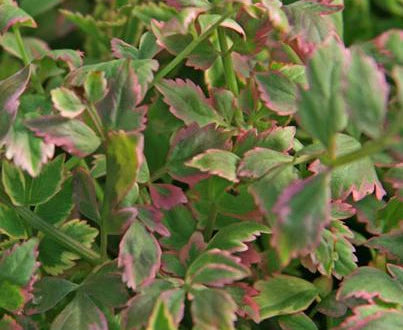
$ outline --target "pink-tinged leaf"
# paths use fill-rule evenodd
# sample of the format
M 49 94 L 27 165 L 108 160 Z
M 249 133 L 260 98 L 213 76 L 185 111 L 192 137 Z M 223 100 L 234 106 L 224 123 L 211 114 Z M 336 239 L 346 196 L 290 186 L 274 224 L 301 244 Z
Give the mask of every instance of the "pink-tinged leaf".
M 10 316 L 6 314 L 5 313 L 0 321 L 0 328 L 4 330 L 24 330 L 22 326 L 21 325 L 17 323 L 17 321 Z
M 90 298 L 85 293 L 78 293 L 75 297 L 60 313 L 52 322 L 51 328 L 55 330 L 74 329 L 105 330 L 108 330 L 108 323 L 104 314 Z
M 403 65 L 403 60 L 401 54 L 401 49 L 403 42 L 403 34 L 402 30 L 396 29 L 392 29 L 383 33 L 372 41 L 375 47 L 376 56 L 378 60 L 388 68 L 397 65 L 395 64 Z
M 374 298 L 379 298 L 385 302 L 392 303 L 403 304 L 403 288 L 399 282 L 389 276 L 381 270 L 370 267 L 360 267 L 349 276 L 345 278 L 340 287 L 337 294 L 337 300 L 345 300 L 349 298 L 360 298 L 372 302 Z
M 48 44 L 44 41 L 38 38 L 32 37 L 23 37 L 24 47 L 25 45 L 27 55 L 30 61 L 41 58 L 46 55 L 46 53 L 50 51 Z M 3 34 L 1 40 L 0 38 L 0 43 L 4 50 L 10 54 L 18 58 L 22 59 L 14 33 L 8 32 Z
M 298 114 L 302 127 L 312 136 L 320 140 L 327 148 L 331 145 L 336 133 L 343 130 L 347 124 L 347 115 L 345 107 L 345 103 L 342 91 L 342 78 L 346 53 L 343 45 L 333 37 L 326 40 L 312 55 L 307 64 L 307 73 L 309 85 L 309 89 L 300 88 L 298 104 Z
M 115 58 L 121 58 L 119 59 L 125 58 L 138 59 L 139 55 L 139 53 L 138 49 L 122 40 L 117 38 L 113 38 L 111 41 L 111 47 L 112 53 Z
M 124 235 L 119 246 L 119 252 L 118 263 L 119 267 L 123 267 L 123 280 L 129 288 L 135 289 L 139 286 L 146 285 L 153 281 L 160 268 L 161 262 L 161 249 L 158 242 L 152 234 L 148 232 L 143 224 L 138 221 L 134 221 Z
M 292 156 L 272 150 L 264 148 L 257 147 L 247 152 L 246 152 L 238 168 L 238 175 L 242 177 L 252 178 L 256 179 L 261 177 L 267 174 L 272 170 L 292 161 Z
M 386 264 L 388 272 L 392 275 L 392 277 L 398 281 L 402 284 L 403 284 L 403 267 L 398 265 L 392 264 Z
M 284 189 L 297 179 L 298 175 L 294 167 L 290 165 L 286 165 L 272 171 L 260 179 L 256 181 L 249 186 L 248 190 L 253 197 L 255 202 L 259 209 L 262 213 L 268 216 L 273 216 L 273 207 Z
M 242 318 L 246 318 L 250 317 L 255 323 L 259 323 L 260 316 L 259 315 L 259 306 L 253 299 L 259 292 L 252 287 L 243 282 L 238 282 L 226 287 L 226 291 L 231 294 L 232 297 L 238 306 L 237 314 Z
M 143 150 L 144 139 L 143 136 L 137 133 L 129 133 L 122 131 L 112 132 L 108 133 L 106 156 L 106 166 L 108 173 L 105 188 L 105 197 L 109 202 L 110 209 L 118 205 L 130 190 L 136 182 L 141 165 L 144 159 Z
M 294 139 L 296 131 L 296 127 L 292 126 L 280 127 L 282 126 L 275 126 L 270 129 L 259 134 L 258 137 L 257 146 L 259 147 L 271 149 L 280 152 L 286 152 L 290 150 L 294 147 Z
M 115 235 L 120 235 L 126 231 L 127 229 L 135 220 L 138 214 L 137 208 L 133 207 L 127 207 L 113 210 L 112 214 L 109 219 L 105 228 L 108 234 Z
M 154 205 L 158 208 L 168 209 L 168 210 L 177 205 L 187 203 L 187 199 L 181 188 L 175 186 L 171 184 L 152 184 L 149 188 L 151 197 Z
M 388 234 L 380 235 L 381 236 L 371 238 L 366 244 L 368 247 L 376 249 L 383 253 L 387 255 L 392 259 L 397 259 L 398 262 L 401 263 L 403 262 L 403 231 L 399 230 L 397 232 L 393 232 Z
M 73 91 L 68 89 L 64 87 L 60 87 L 52 90 L 51 93 L 52 101 L 54 106 L 60 113 L 63 117 L 72 118 L 76 117 L 82 113 L 85 109 L 85 105 L 81 101 L 79 97 Z
M 344 8 L 342 5 L 335 5 L 324 2 L 320 3 L 313 1 L 298 1 L 294 3 L 283 7 L 288 18 L 288 20 L 291 26 L 290 32 L 287 37 L 287 41 L 294 49 L 300 57 L 304 59 L 312 53 L 318 45 L 324 41 L 331 34 L 335 33 L 336 29 L 331 17 L 329 15 L 337 12 Z
M 203 153 L 196 156 L 189 161 L 185 163 L 187 166 L 196 168 L 203 172 L 206 172 L 210 174 L 219 176 L 233 182 L 239 182 L 236 173 L 237 164 L 239 160 L 238 156 L 230 152 L 225 150 L 213 149 L 209 149 Z
M 146 226 L 148 230 L 152 232 L 156 232 L 160 235 L 165 237 L 169 237 L 171 232 L 167 229 L 162 222 L 163 214 L 160 210 L 153 206 L 149 205 L 141 205 L 137 206 L 138 214 L 138 219 Z
M 361 159 L 339 167 L 333 170 L 331 174 L 331 190 L 333 199 L 345 200 L 351 193 L 354 201 L 358 201 L 362 199 L 366 196 L 375 193 L 375 196 L 380 200 L 386 194 L 377 176 L 373 162 L 369 157 L 366 157 Z M 357 140 L 350 136 L 343 134 L 337 134 L 335 137 L 336 156 L 339 157 L 356 151 L 360 149 L 361 145 Z M 321 170 L 321 165 L 319 160 L 317 160 L 308 167 L 314 173 L 319 173 Z
M 208 174 L 201 173 L 196 169 L 188 167 L 184 163 L 193 157 L 209 149 L 229 149 L 230 143 L 231 132 L 218 129 L 212 124 L 201 128 L 195 123 L 180 130 L 171 138 L 171 145 L 167 159 L 167 163 L 170 175 L 178 180 L 189 184 L 192 186 L 204 178 L 208 177 Z
M 401 105 L 399 106 L 403 106 L 403 67 L 401 66 L 395 66 L 392 71 L 392 75 L 397 87 L 397 95 L 398 103 Z M 386 88 L 388 87 L 383 87 Z
M 36 261 L 38 253 L 37 249 L 38 245 L 38 241 L 36 239 L 32 239 L 20 245 L 17 244 L 11 249 L 4 251 L 1 257 L 0 262 L 0 307 L 11 312 L 20 312 L 24 306 L 32 297 L 33 284 L 36 279 L 34 274 L 39 264 Z
M 178 327 L 180 323 L 183 318 L 185 309 L 185 291 L 181 288 L 176 288 L 169 290 L 165 291 L 161 294 L 160 298 L 166 305 L 172 316 L 176 327 Z
M 273 212 L 278 216 L 273 226 L 273 233 L 271 243 L 276 249 L 282 264 L 286 266 L 290 259 L 299 255 L 303 256 L 307 254 L 319 244 L 320 236 L 324 228 L 330 221 L 330 192 L 328 178 L 328 174 L 324 173 L 292 184 L 283 191 L 273 208 Z
M 28 66 L 9 77 L 4 80 L 0 81 L 0 140 L 4 138 L 8 132 L 14 121 L 16 117 L 17 111 L 20 103 L 19 99 L 21 95 L 25 90 L 28 84 L 30 77 L 32 67 Z M 0 11 L 2 6 L 4 6 L 0 4 Z
M 59 116 L 44 116 L 39 118 L 28 120 L 26 124 L 37 136 L 42 137 L 47 144 L 52 144 L 61 147 L 70 153 L 77 156 L 84 157 L 94 152 L 99 146 L 101 142 L 100 140 L 93 130 L 81 121 L 74 119 L 70 119 Z
M 321 300 L 319 304 L 317 306 L 318 311 L 323 314 L 332 317 L 337 318 L 343 316 L 347 311 L 347 306 L 342 302 L 336 299 L 336 291 L 333 291 Z
M 347 330 L 370 329 L 401 329 L 403 326 L 403 314 L 400 310 L 393 308 L 387 308 L 376 305 L 361 305 L 354 308 L 353 311 L 354 314 L 345 319 L 337 328 L 337 330 Z
M 191 312 L 193 321 L 195 328 L 202 330 L 215 329 L 235 330 L 234 323 L 236 319 L 236 315 L 237 305 L 229 294 L 223 290 L 206 288 L 193 292 L 194 296 L 191 307 Z
M 102 71 L 92 71 L 88 73 L 84 83 L 85 96 L 89 102 L 95 103 L 99 101 L 104 98 L 107 92 L 107 81 L 105 77 L 105 73 Z
M 222 120 L 216 111 L 212 108 L 211 103 L 205 96 L 201 88 L 189 80 L 184 81 L 180 79 L 174 80 L 164 80 L 157 85 L 157 88 L 164 97 L 164 101 L 170 106 L 171 113 L 185 122 L 185 124 L 189 125 L 195 122 L 200 126 L 204 126 L 211 123 L 222 123 Z
M 38 26 L 37 25 L 33 18 L 25 12 L 25 11 L 18 7 L 17 3 L 12 0 L 3 0 L 0 4 L 0 33 L 8 32 L 6 31 L 17 23 L 23 26 L 34 28 Z
M 280 72 L 270 71 L 271 72 L 260 73 L 256 74 L 256 80 L 259 90 L 261 98 L 267 107 L 280 115 L 287 115 L 294 114 L 297 110 L 297 106 L 296 102 L 297 98 L 297 84 Z
M 214 14 L 203 14 L 198 16 L 198 22 L 200 26 L 200 33 L 204 33 L 207 30 L 213 25 L 220 20 L 221 16 L 222 15 Z M 221 22 L 220 26 L 230 29 L 236 32 L 242 36 L 244 38 L 246 38 L 245 32 L 241 25 L 232 19 L 228 18 Z
M 189 267 L 188 267 L 186 275 L 186 282 L 194 284 L 202 284 L 220 287 L 233 282 L 244 278 L 250 275 L 250 270 L 241 264 L 239 258 L 232 256 L 229 252 L 216 249 L 212 249 L 205 252 L 195 259 Z
M 192 262 L 194 261 L 196 257 L 198 257 L 203 250 L 205 250 L 206 246 L 203 235 L 200 231 L 195 231 L 191 236 L 188 241 L 180 250 L 178 254 L 179 259 L 182 265 L 188 266 Z
M 367 135 L 372 138 L 377 138 L 382 134 L 387 107 L 389 90 L 384 73 L 378 67 L 375 60 L 354 48 L 348 53 L 346 61 L 346 79 L 344 89 L 345 99 L 350 116 L 356 127 Z
M 45 164 L 53 157 L 55 148 L 54 144 L 47 144 L 40 138 L 35 136 L 35 134 L 24 125 L 22 116 L 18 115 L 14 123 L 0 144 L 6 146 L 6 151 L 5 155 L 7 159 L 13 160 L 14 164 L 26 171 L 33 177 L 38 176 L 44 164 Z
M 238 223 L 231 224 L 220 229 L 209 242 L 206 249 L 213 249 L 215 248 L 232 252 L 240 252 L 248 250 L 248 245 L 244 243 L 255 241 L 262 233 L 271 233 L 270 229 L 266 226 L 262 224 L 255 222 L 247 221 L 237 222 Z
M 346 219 L 350 218 L 356 214 L 356 209 L 351 205 L 342 201 L 338 200 L 334 201 L 332 201 L 331 206 L 331 215 L 332 219 Z
M 73 198 L 79 212 L 86 217 L 97 223 L 101 222 L 100 221 L 100 215 L 99 208 L 96 196 L 95 187 L 95 180 L 86 169 L 80 167 L 73 172 Z
M 127 131 L 142 131 L 145 127 L 145 117 L 146 107 L 135 108 L 142 100 L 144 96 L 139 80 L 132 67 L 129 60 L 124 60 L 119 66 L 115 75 L 108 80 L 108 91 L 106 95 L 96 106 L 99 114 L 105 127 L 111 130 L 116 130 L 121 129 Z
M 65 62 L 71 71 L 78 68 L 82 66 L 84 53 L 78 50 L 66 49 L 55 49 L 57 50 L 53 50 L 49 51 L 46 55 L 56 61 L 60 61 Z
M 260 306 L 260 316 L 262 320 L 275 316 L 299 312 L 307 309 L 314 299 L 318 296 L 319 292 L 317 288 L 311 283 L 300 278 L 284 275 L 280 275 L 264 281 L 257 281 L 254 288 L 259 291 L 259 294 L 252 299 Z

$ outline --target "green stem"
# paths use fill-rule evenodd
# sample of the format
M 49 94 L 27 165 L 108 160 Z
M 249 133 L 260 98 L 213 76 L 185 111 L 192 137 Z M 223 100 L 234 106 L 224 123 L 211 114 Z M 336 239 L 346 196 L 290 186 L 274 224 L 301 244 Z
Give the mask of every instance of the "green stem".
M 219 26 L 218 30 L 218 36 L 220 47 L 220 49 L 223 54 L 222 58 L 224 69 L 224 73 L 227 86 L 231 92 L 232 91 L 236 97 L 239 93 L 238 85 L 234 69 L 233 68 L 233 64 L 231 54 L 228 50 L 229 50 L 227 39 L 224 28 L 220 27 Z
M 195 48 L 202 42 L 211 35 L 218 26 L 227 18 L 233 13 L 231 12 L 220 18 L 217 22 L 212 25 L 204 32 L 200 36 L 195 39 L 181 52 L 156 75 L 152 83 L 150 84 L 149 88 L 151 88 L 156 84 L 168 74 L 179 64 L 189 55 L 190 55 Z
M 45 221 L 36 214 L 29 209 L 25 207 L 15 206 L 9 201 L 4 191 L 0 191 L 0 201 L 6 205 L 14 209 L 20 216 L 26 222 L 31 226 L 36 229 L 42 232 L 67 249 L 79 255 L 84 259 L 92 264 L 99 264 L 101 261 L 100 257 L 97 253 L 90 249 L 86 247 L 76 240 Z
M 224 28 L 220 26 L 217 30 L 218 34 L 218 38 L 220 47 L 220 50 L 222 54 L 222 60 L 226 85 L 231 92 L 236 96 L 240 95 L 239 94 L 239 89 L 236 74 L 234 68 L 231 54 Z M 243 126 L 244 120 L 242 110 L 236 106 L 234 117 L 235 124 L 239 127 Z
M 101 137 L 101 138 L 104 142 L 106 139 L 102 125 L 102 122 L 93 103 L 89 103 L 87 107 L 88 113 L 98 133 Z
M 100 246 L 101 256 L 102 260 L 107 260 L 108 256 L 107 254 L 108 240 L 108 233 L 106 229 L 107 222 L 109 218 L 110 212 L 110 207 L 109 203 L 108 198 L 104 198 L 102 205 L 101 215 L 100 232 Z
M 18 24 L 17 24 L 13 26 L 13 30 L 14 34 L 20 54 L 20 55 L 25 66 L 30 65 L 31 61 L 29 57 L 25 48 Z M 32 72 L 31 76 L 32 82 L 34 86 L 38 93 L 43 94 L 44 94 L 44 90 L 37 76 L 36 77 L 35 69 L 33 69 Z

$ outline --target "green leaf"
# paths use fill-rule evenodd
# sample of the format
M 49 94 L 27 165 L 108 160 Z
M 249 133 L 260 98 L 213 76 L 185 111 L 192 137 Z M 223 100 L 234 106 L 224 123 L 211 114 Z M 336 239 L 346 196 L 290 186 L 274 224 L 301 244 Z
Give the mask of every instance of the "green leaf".
M 188 80 L 184 81 L 180 79 L 175 80 L 164 80 L 157 85 L 157 88 L 164 97 L 164 101 L 170 106 L 171 113 L 185 122 L 185 124 L 189 125 L 195 122 L 200 126 L 204 126 L 211 123 L 222 123 L 223 121 L 218 114 L 212 107 L 200 87 L 195 85 L 192 81 Z
M 36 177 L 32 178 L 25 174 L 19 169 L 8 162 L 3 162 L 2 173 L 2 178 L 3 184 L 8 195 L 15 205 L 35 205 L 45 203 L 51 198 L 60 190 L 63 179 L 64 160 L 65 156 L 64 155 L 60 155 L 44 166 L 40 174 Z
M 377 305 L 362 305 L 356 307 L 353 311 L 354 315 L 347 318 L 338 328 L 341 330 L 348 330 L 358 328 L 370 330 L 387 329 L 399 329 L 403 327 L 403 314 L 400 310 L 389 308 L 382 307 Z
M 79 291 L 84 293 L 93 300 L 102 304 L 102 306 L 113 308 L 123 307 L 129 299 L 129 295 L 126 287 L 121 280 L 122 275 L 117 266 L 117 261 L 106 263 L 94 273 L 91 273 L 80 286 Z
M 37 136 L 42 137 L 47 144 L 53 144 L 64 149 L 69 153 L 82 157 L 86 156 L 94 152 L 98 148 L 101 143 L 101 141 L 91 128 L 79 120 L 65 118 L 61 116 L 44 116 L 39 118 L 27 121 L 26 124 Z
M 124 61 L 118 68 L 115 76 L 108 80 L 108 91 L 106 95 L 96 106 L 99 114 L 105 127 L 110 130 L 116 130 L 121 129 L 127 131 L 139 131 L 144 129 L 144 124 L 145 108 L 135 108 L 142 100 L 143 96 L 141 90 L 138 79 L 129 61 Z
M 261 98 L 267 107 L 280 115 L 289 115 L 295 113 L 297 110 L 297 84 L 282 73 L 275 71 L 269 71 L 271 72 L 259 73 L 256 76 L 256 80 L 259 90 Z
M 61 87 L 54 89 L 50 92 L 52 100 L 54 106 L 60 113 L 63 117 L 72 118 L 76 117 L 82 113 L 85 109 L 85 105 L 81 101 L 79 97 L 73 91 L 68 89 L 64 87 Z
M 61 301 L 70 293 L 76 290 L 80 286 L 63 278 L 49 277 L 45 277 L 35 283 L 34 290 L 34 297 L 29 309 L 30 313 L 35 314 L 41 314 L 51 309 L 55 306 Z
M 282 264 L 287 264 L 291 258 L 301 255 L 305 255 L 318 245 L 320 237 L 324 227 L 330 222 L 330 192 L 327 172 L 292 184 L 285 189 L 275 204 L 273 211 L 278 217 L 273 226 L 272 244 L 276 248 Z
M 230 152 L 225 150 L 213 149 L 209 149 L 205 151 L 205 152 L 194 157 L 189 161 L 185 163 L 188 166 L 196 168 L 203 172 L 206 172 L 210 174 L 219 176 L 233 182 L 239 182 L 236 173 L 237 164 L 239 160 L 238 156 Z
M 279 316 L 278 320 L 280 327 L 284 330 L 292 329 L 293 330 L 316 330 L 318 329 L 316 325 L 306 314 L 302 313 L 301 313 L 296 314 Z
M 144 225 L 138 221 L 134 221 L 124 235 L 119 246 L 119 254 L 118 261 L 119 267 L 123 267 L 123 280 L 129 288 L 136 289 L 137 287 L 149 282 L 154 279 L 159 270 L 161 262 L 161 249 L 157 241 L 153 235 L 147 231 Z
M 42 0 L 40 6 L 38 6 L 35 0 L 21 0 L 20 3 L 21 8 L 34 17 L 48 11 L 56 6 L 62 2 L 64 0 Z
M 193 284 L 202 284 L 220 287 L 233 282 L 244 278 L 250 275 L 250 270 L 240 263 L 240 259 L 233 256 L 228 252 L 217 249 L 211 249 L 198 256 L 191 264 L 187 270 L 186 275 L 186 282 Z
M 362 200 L 367 195 L 375 192 L 375 196 L 381 200 L 385 192 L 377 176 L 373 162 L 370 157 L 365 157 L 358 160 L 334 169 L 331 174 L 331 187 L 332 199 L 336 200 L 340 199 L 344 201 L 351 193 L 354 201 Z M 345 155 L 360 149 L 361 145 L 357 140 L 350 136 L 343 134 L 337 134 L 335 138 L 335 153 L 337 157 Z M 316 161 L 310 165 L 309 169 L 316 173 L 320 172 L 319 165 L 320 165 L 319 161 Z
M 51 325 L 51 330 L 87 330 L 93 327 L 100 330 L 108 330 L 108 325 L 105 316 L 92 300 L 84 294 L 78 294 L 61 312 L 54 320 Z
M 245 242 L 250 242 L 256 240 L 256 236 L 258 236 L 262 233 L 271 233 L 270 229 L 266 226 L 262 224 L 256 222 L 248 221 L 242 221 L 242 222 L 231 224 L 220 229 L 214 236 L 207 245 L 206 249 L 217 249 L 226 250 L 232 252 L 237 252 L 246 251 L 248 248 Z
M 279 166 L 292 161 L 292 157 L 286 154 L 276 151 L 264 148 L 257 147 L 245 153 L 244 157 L 241 162 L 238 169 L 238 175 L 244 177 L 257 179 L 263 176 L 272 170 Z
M 302 127 L 312 136 L 320 140 L 327 148 L 331 146 L 336 133 L 344 129 L 347 124 L 347 118 L 342 90 L 342 82 L 343 66 L 345 54 L 343 47 L 333 37 L 317 49 L 309 60 L 307 67 L 307 73 L 309 84 L 309 89 L 300 89 L 300 99 L 298 103 L 298 114 L 300 118 Z
M 378 138 L 382 134 L 384 121 L 386 115 L 388 99 L 388 86 L 384 74 L 373 59 L 358 50 L 354 48 L 348 53 L 346 73 L 347 72 L 345 91 L 344 92 L 348 110 L 351 118 L 358 129 L 362 132 L 373 138 Z
M 234 324 L 236 317 L 235 313 L 237 309 L 236 303 L 233 300 L 229 294 L 222 290 L 216 289 L 209 289 L 207 288 L 193 292 L 194 296 L 191 307 L 192 318 L 194 323 L 194 329 L 202 330 L 219 329 L 223 329 L 230 330 L 235 329 Z
M 166 305 L 160 300 L 158 300 L 154 307 L 153 311 L 150 318 L 147 328 L 147 330 L 173 330 L 177 329 L 173 321 L 172 314 L 171 316 L 169 312 L 167 309 Z
M 189 209 L 183 206 L 177 206 L 172 209 L 164 212 L 164 217 L 162 221 L 167 228 L 170 234 L 169 237 L 165 237 L 161 239 L 161 244 L 165 247 L 177 250 L 180 250 L 189 240 L 191 236 L 196 229 L 196 222 L 192 214 Z
M 370 300 L 374 297 L 376 297 L 386 302 L 392 303 L 403 304 L 403 288 L 397 280 L 393 279 L 381 270 L 370 267 L 360 267 L 348 277 L 344 279 L 338 291 L 337 296 L 338 300 L 344 300 L 351 297 L 355 297 Z
M 0 32 L 2 33 L 6 32 L 11 27 L 16 24 L 19 24 L 23 26 L 34 28 L 37 26 L 36 23 L 32 17 L 28 15 L 25 11 L 18 7 L 14 1 L 10 0 L 3 0 L 0 4 Z
M 16 245 L 11 249 L 2 254 L 0 262 L 0 306 L 10 311 L 16 311 L 21 309 L 29 296 L 26 294 L 31 292 L 30 284 L 33 278 L 33 275 L 37 267 L 36 257 L 37 255 L 37 239 L 32 239 L 20 245 Z
M 105 197 L 108 201 L 110 210 L 111 209 L 119 204 L 134 184 L 137 178 L 141 163 L 143 162 L 143 136 L 137 133 L 127 133 L 123 131 L 119 131 L 117 132 L 111 132 L 108 134 L 106 155 L 107 171 L 107 176 L 105 188 Z
M 21 104 L 15 120 L 13 124 L 4 138 L 2 144 L 6 145 L 6 157 L 11 160 L 19 167 L 27 171 L 30 175 L 34 177 L 38 176 L 44 164 L 53 157 L 54 151 L 54 145 L 45 143 L 42 138 L 37 137 L 31 130 L 27 128 L 24 122 L 27 120 L 38 117 L 39 112 L 48 110 L 49 103 L 41 96 L 28 94 L 21 97 Z
M 6 280 L 2 280 L 0 283 L 0 307 L 8 311 L 18 311 L 24 305 L 25 299 L 23 292 L 19 286 L 12 283 Z
M 274 170 L 267 174 L 257 181 L 253 182 L 248 189 L 251 194 L 254 198 L 255 202 L 259 208 L 262 213 L 266 215 L 273 215 L 273 207 L 278 199 L 283 190 L 298 178 L 297 172 L 293 166 L 289 165 L 286 165 Z
M 366 244 L 368 247 L 378 249 L 382 253 L 387 254 L 390 258 L 397 259 L 398 262 L 401 263 L 403 262 L 403 232 L 391 232 L 393 233 L 386 234 L 371 238 Z
M 285 275 L 279 275 L 264 281 L 258 281 L 255 285 L 255 287 L 260 293 L 252 299 L 259 305 L 261 320 L 263 320 L 275 316 L 300 312 L 308 308 L 311 303 L 317 296 L 319 292 L 317 288 L 311 283 L 299 278 Z
M 169 169 L 169 173 L 176 179 L 191 184 L 191 185 L 199 181 L 206 174 L 201 174 L 198 170 L 188 167 L 183 163 L 191 158 L 209 149 L 225 149 L 231 135 L 230 133 L 216 128 L 211 124 L 200 129 L 197 124 L 193 124 L 178 131 L 171 139 L 171 147 L 167 159 L 167 166 Z
M 45 203 L 38 205 L 35 209 L 35 213 L 43 219 L 49 223 L 53 224 L 57 224 L 67 219 L 71 212 L 73 208 L 73 182 L 72 177 L 65 180 L 61 189 L 61 190 Z
M 53 240 L 49 236 L 45 236 L 41 241 L 39 245 L 39 259 L 44 270 L 51 275 L 57 275 L 74 266 L 75 264 L 75 260 L 79 260 L 80 256 L 72 252 L 68 251 Z M 98 234 L 98 230 L 88 225 L 86 221 L 82 221 L 75 219 L 64 223 L 59 228 L 62 232 L 80 242 L 86 247 L 90 248 L 95 239 Z
M 19 98 L 25 90 L 28 84 L 30 78 L 31 70 L 30 66 L 27 66 L 13 75 L 9 77 L 4 80 L 0 81 L 0 140 L 2 140 L 8 132 L 12 125 L 16 117 L 17 111 L 20 103 Z M 8 6 L 5 4 L 0 4 L 0 27 L 1 25 L 4 13 L 2 14 L 1 12 L 4 6 Z
M 12 238 L 26 238 L 27 234 L 24 224 L 21 219 L 15 211 L 14 209 L 7 206 L 3 204 L 0 204 L 0 233 L 8 236 Z
M 84 83 L 84 88 L 86 97 L 89 102 L 95 103 L 99 101 L 106 95 L 107 89 L 107 81 L 105 78 L 105 73 L 101 71 L 93 71 L 88 73 Z
M 289 35 L 287 37 L 287 42 L 291 44 L 298 54 L 304 58 L 312 53 L 315 48 L 329 37 L 331 34 L 336 32 L 336 28 L 331 16 L 329 14 L 335 13 L 343 9 L 343 5 L 338 5 L 326 3 L 319 3 L 312 1 L 296 1 L 289 5 L 283 7 L 290 23 L 291 27 Z

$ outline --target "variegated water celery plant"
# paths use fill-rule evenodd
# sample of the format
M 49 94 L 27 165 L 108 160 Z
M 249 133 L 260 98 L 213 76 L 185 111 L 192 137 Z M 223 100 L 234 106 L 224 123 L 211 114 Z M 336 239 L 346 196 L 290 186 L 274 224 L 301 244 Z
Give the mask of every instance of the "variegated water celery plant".
M 403 119 L 403 30 L 389 29 L 375 38 L 346 48 L 343 39 L 352 40 L 350 20 L 357 2 L 348 0 L 345 13 L 342 1 L 322 0 L 182 0 L 152 1 L 120 0 L 90 2 L 14 0 L 0 0 L 0 77 L 0 329 L 8 329 L 332 329 L 403 329 L 402 125 Z M 393 15 L 401 16 L 399 5 L 391 1 L 380 4 Z M 67 44 L 82 50 L 59 48 Z

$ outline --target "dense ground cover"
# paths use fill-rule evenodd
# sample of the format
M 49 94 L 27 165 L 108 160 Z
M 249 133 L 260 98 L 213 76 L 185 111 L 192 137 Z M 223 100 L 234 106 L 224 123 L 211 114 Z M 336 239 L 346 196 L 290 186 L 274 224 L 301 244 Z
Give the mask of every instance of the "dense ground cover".
M 336 329 L 403 329 L 403 185 L 402 181 L 403 63 L 403 1 L 319 0 L 282 1 L 274 0 L 178 0 L 156 1 L 116 0 L 82 1 L 42 0 L 0 0 L 0 161 L 0 329 Z

